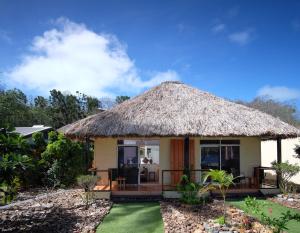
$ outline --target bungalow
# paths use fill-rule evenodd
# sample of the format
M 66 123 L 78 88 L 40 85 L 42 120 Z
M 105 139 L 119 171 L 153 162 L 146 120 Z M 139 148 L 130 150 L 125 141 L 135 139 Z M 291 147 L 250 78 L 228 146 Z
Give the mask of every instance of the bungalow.
M 276 174 L 271 168 L 261 167 L 261 141 L 267 139 L 276 140 L 278 148 L 277 160 L 281 162 L 281 151 L 279 146 L 282 139 L 300 136 L 300 130 L 274 117 L 254 109 L 235 103 L 226 100 L 176 81 L 167 81 L 137 96 L 118 105 L 111 109 L 83 119 L 60 129 L 65 135 L 76 138 L 91 138 L 94 142 L 94 171 L 102 178 L 95 189 L 110 192 L 114 195 L 127 195 L 140 193 L 144 194 L 165 193 L 174 190 L 182 174 L 188 171 L 194 181 L 200 181 L 203 172 L 208 169 L 223 169 L 240 177 L 237 187 L 247 190 L 256 190 L 277 187 Z

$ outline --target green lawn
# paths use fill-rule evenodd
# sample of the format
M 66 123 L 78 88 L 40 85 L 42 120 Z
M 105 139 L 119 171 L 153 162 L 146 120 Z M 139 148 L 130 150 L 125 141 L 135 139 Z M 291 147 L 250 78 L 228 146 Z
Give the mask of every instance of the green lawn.
M 141 233 L 139 232 L 148 233 L 163 233 L 164 231 L 163 223 L 160 211 L 160 206 L 157 202 L 155 203 L 132 203 L 114 204 L 110 212 L 104 219 L 103 223 L 100 224 L 97 229 L 97 233 Z
M 269 217 L 270 215 L 276 217 L 280 216 L 282 212 L 286 212 L 288 210 L 295 213 L 299 212 L 299 211 L 289 208 L 283 206 L 279 204 L 266 200 L 257 200 L 260 202 L 264 203 L 265 205 L 263 208 L 263 210 Z M 294 221 L 290 221 L 287 226 L 290 229 L 286 232 L 291 233 L 299 233 L 300 231 L 300 223 L 293 220 Z M 245 210 L 245 205 L 243 200 L 239 200 L 241 201 L 230 201 L 229 203 L 233 205 L 240 209 Z M 271 215 L 269 211 L 270 207 L 272 209 L 272 213 Z M 259 216 L 253 215 L 254 217 L 258 217 Z

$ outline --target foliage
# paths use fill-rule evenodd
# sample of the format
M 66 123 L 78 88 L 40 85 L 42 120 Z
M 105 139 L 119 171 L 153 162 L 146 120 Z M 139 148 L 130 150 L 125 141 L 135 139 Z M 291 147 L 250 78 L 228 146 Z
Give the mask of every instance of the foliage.
M 23 155 L 11 153 L 7 154 L 5 154 L 1 156 L 0 165 L 0 186 L 1 186 L 0 190 L 3 194 L 3 203 L 6 204 L 12 200 L 16 196 L 17 192 L 20 187 L 20 180 L 25 177 L 23 177 L 23 173 L 32 166 L 32 164 L 31 160 L 27 155 Z
M 275 117 L 279 117 L 282 121 L 286 122 L 295 126 L 300 126 L 300 120 L 298 116 L 297 118 L 297 109 L 295 105 L 290 103 L 284 103 L 273 100 L 266 96 L 267 97 L 258 97 L 251 101 L 251 102 L 238 101 L 236 102 L 259 110 L 267 113 Z
M 52 141 L 55 137 L 52 133 L 51 140 L 48 144 L 46 150 L 42 154 L 42 158 L 49 167 L 47 174 L 48 180 L 50 184 L 55 187 L 60 186 L 67 186 L 73 184 L 77 176 L 85 173 L 91 161 L 91 155 L 90 151 L 86 152 L 84 147 L 82 143 L 73 141 L 61 134 L 57 134 L 57 140 Z
M 209 188 L 212 189 L 213 189 L 217 188 L 220 192 L 223 198 L 223 199 L 224 213 L 223 211 L 224 221 L 226 218 L 226 194 L 229 187 L 234 184 L 234 179 L 235 179 L 232 174 L 228 174 L 226 171 L 222 170 L 216 170 L 210 169 L 209 172 L 207 172 L 204 178 L 204 183 L 210 178 L 212 182 L 209 184 Z
M 276 233 L 280 233 L 284 231 L 284 230 L 288 230 L 287 226 L 288 222 L 292 220 L 297 220 L 295 221 L 300 222 L 300 214 L 298 213 L 292 213 L 289 210 L 285 212 L 281 213 L 281 217 L 273 217 L 272 214 L 272 209 L 269 210 L 269 214 L 267 215 L 262 211 L 263 207 L 262 204 L 257 201 L 256 198 L 248 197 L 245 200 L 245 204 L 248 212 L 251 212 L 260 215 L 262 222 L 269 226 L 273 228 L 273 232 Z
M 90 203 L 90 201 L 93 197 L 93 192 L 91 192 L 96 184 L 98 179 L 98 177 L 97 176 L 89 175 L 82 175 L 77 177 L 77 184 L 82 188 L 85 190 L 85 197 L 86 209 L 87 209 Z
M 11 183 L 9 184 L 5 182 L 0 183 L 0 192 L 2 192 L 3 196 L 1 202 L 1 204 L 5 205 L 11 202 L 16 196 L 21 185 L 20 184 L 19 178 L 15 177 Z
M 36 96 L 32 101 L 28 101 L 27 97 L 21 90 L 15 89 L 10 90 L 0 90 L 0 127 L 17 126 L 31 126 L 35 124 L 51 125 L 52 127 L 57 128 L 83 118 L 88 115 L 96 113 L 97 109 L 101 106 L 101 102 L 96 98 L 77 92 L 77 95 L 67 94 L 54 89 L 50 91 L 50 96 L 46 98 L 42 96 Z
M 184 203 L 187 204 L 197 204 L 201 203 L 200 199 L 197 196 L 198 193 L 201 186 L 198 184 L 190 181 L 189 177 L 186 175 L 182 175 L 182 176 L 178 185 L 177 184 L 177 189 L 182 195 L 180 200 Z
M 214 221 L 221 225 L 224 225 L 226 223 L 225 218 L 224 216 L 221 216 Z
M 116 101 L 117 104 L 119 104 L 125 101 L 130 99 L 130 97 L 128 96 L 117 96 L 115 101 Z
M 294 150 L 296 154 L 295 153 L 295 157 L 300 159 L 300 146 L 298 145 L 297 145 Z
M 42 132 L 37 132 L 33 134 L 32 137 L 34 145 L 33 146 L 34 149 L 33 154 L 38 158 L 40 158 L 41 154 L 46 148 L 47 144 L 44 138 L 44 136 Z
M 290 192 L 292 187 L 290 182 L 291 178 L 298 174 L 300 171 L 300 166 L 297 164 L 291 164 L 287 161 L 282 163 L 278 163 L 275 161 L 272 162 L 272 167 L 276 170 L 279 176 L 279 187 L 281 191 L 281 192 L 285 193 L 285 194 Z

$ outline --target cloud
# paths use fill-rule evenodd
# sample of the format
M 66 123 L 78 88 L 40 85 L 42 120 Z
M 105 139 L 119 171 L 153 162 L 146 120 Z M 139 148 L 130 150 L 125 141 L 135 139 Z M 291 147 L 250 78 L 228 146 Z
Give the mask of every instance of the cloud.
M 219 33 L 225 30 L 226 25 L 222 23 L 220 23 L 216 25 L 211 28 L 211 31 L 214 33 Z
M 299 99 L 300 97 L 300 90 L 290 88 L 283 86 L 271 86 L 267 85 L 259 89 L 257 95 L 260 96 L 266 97 L 277 100 L 282 101 L 292 100 Z
M 238 44 L 238 45 L 243 46 L 247 44 L 253 40 L 254 38 L 254 34 L 253 36 L 254 30 L 252 29 L 247 29 L 247 30 L 236 32 L 229 35 L 228 38 L 231 42 Z
M 51 30 L 46 31 L 41 35 L 34 38 L 28 52 L 22 58 L 21 63 L 4 73 L 10 86 L 28 90 L 44 95 L 48 94 L 49 90 L 54 88 L 64 91 L 69 91 L 73 93 L 79 91 L 89 95 L 99 96 L 113 96 L 119 93 L 131 95 L 135 94 L 146 88 L 156 85 L 163 81 L 170 80 L 179 79 L 179 75 L 174 70 L 160 71 L 152 71 L 153 75 L 142 78 L 141 75 L 142 71 L 138 70 L 133 60 L 128 56 L 125 45 L 120 42 L 116 36 L 108 34 L 97 33 L 89 29 L 83 24 L 79 24 L 71 21 L 65 18 L 60 18 L 55 21 Z

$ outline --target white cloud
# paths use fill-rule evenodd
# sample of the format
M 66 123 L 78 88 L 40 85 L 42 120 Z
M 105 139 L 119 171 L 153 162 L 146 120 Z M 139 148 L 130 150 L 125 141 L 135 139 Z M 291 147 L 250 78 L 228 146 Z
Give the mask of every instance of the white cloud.
M 35 91 L 41 94 L 48 94 L 49 90 L 55 88 L 64 91 L 69 91 L 73 93 L 79 91 L 89 95 L 99 96 L 112 96 L 118 93 L 135 94 L 143 89 L 156 85 L 163 81 L 170 80 L 179 79 L 178 74 L 174 71 L 170 70 L 157 72 L 153 72 L 153 77 L 141 78 L 140 73 L 133 60 L 128 56 L 125 45 L 121 43 L 114 35 L 103 34 L 97 33 L 89 29 L 83 24 L 77 24 L 65 18 L 61 18 L 56 21 L 53 29 L 44 32 L 43 35 L 35 37 L 30 47 L 30 51 L 23 56 L 21 63 L 5 73 L 9 83 L 13 87 L 23 88 Z
M 226 26 L 224 25 L 226 24 L 221 23 L 219 24 L 218 24 L 212 27 L 211 31 L 214 33 L 218 33 L 224 31 Z
M 248 29 L 243 31 L 233 33 L 228 36 L 229 40 L 234 43 L 239 44 L 237 45 L 243 46 L 247 44 L 254 39 L 253 37 L 254 30 L 252 29 Z
M 257 94 L 258 96 L 262 96 L 277 100 L 282 101 L 284 101 L 298 99 L 300 98 L 300 90 L 290 88 L 283 86 L 271 86 L 267 85 L 259 89 Z

